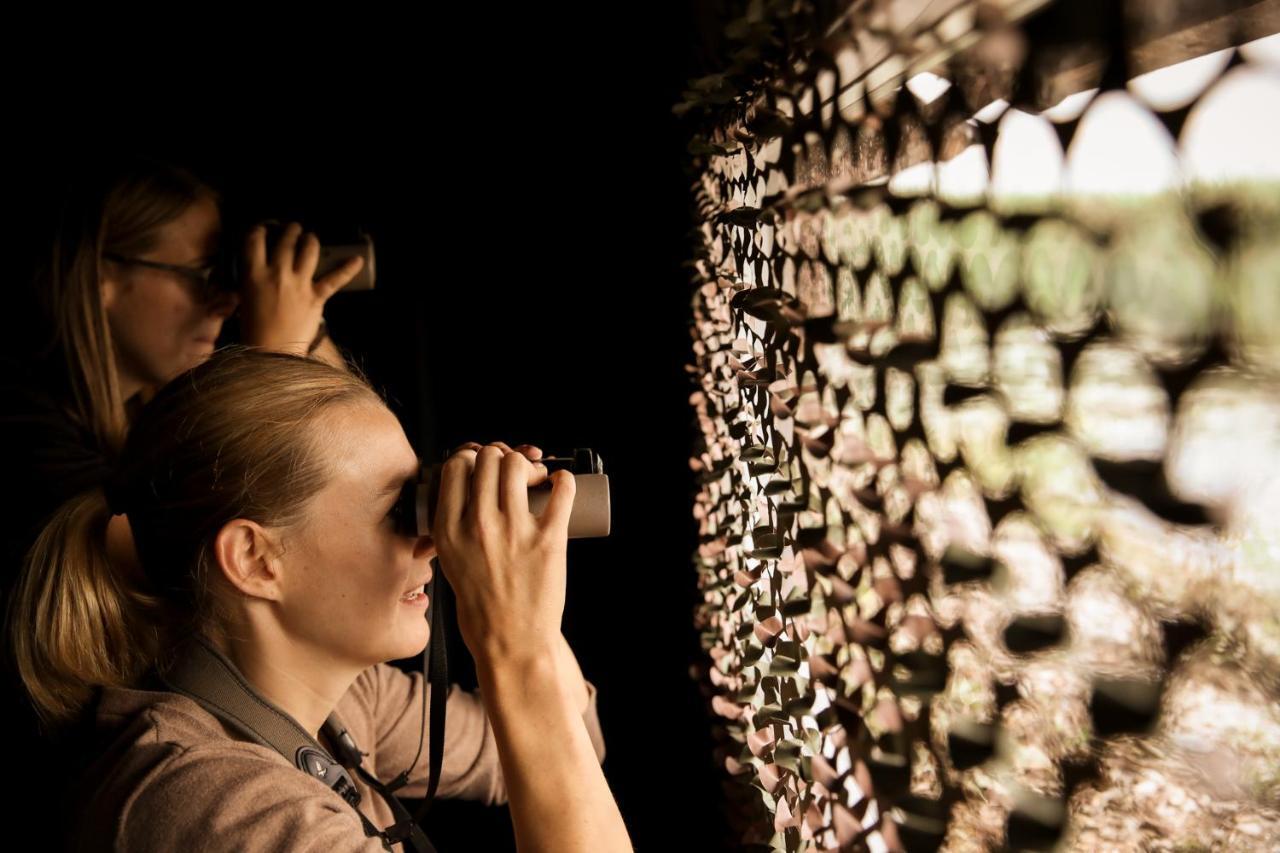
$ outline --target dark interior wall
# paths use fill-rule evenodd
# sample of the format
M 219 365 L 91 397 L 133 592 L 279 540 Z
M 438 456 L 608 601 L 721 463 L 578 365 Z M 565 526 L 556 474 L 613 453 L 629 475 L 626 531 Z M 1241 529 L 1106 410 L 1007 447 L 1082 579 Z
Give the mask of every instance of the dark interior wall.
M 604 767 L 638 850 L 672 849 L 678 825 L 683 848 L 719 849 L 719 771 L 713 766 L 703 700 L 688 672 L 701 655 L 690 619 L 697 597 L 691 565 L 696 529 L 690 513 L 688 277 L 689 186 L 680 164 L 688 132 L 670 115 L 692 60 L 692 14 L 673 3 L 670 7 L 611 12 L 611 21 L 553 12 L 467 12 L 465 20 L 329 31 L 328 40 L 299 36 L 285 58 L 266 40 L 216 53 L 161 46 L 103 50 L 73 84 L 29 72 L 15 97 L 4 208 L 14 251 L 3 335 L 9 348 L 29 346 L 30 310 L 22 291 L 31 262 L 47 245 L 61 180 L 90 151 L 135 149 L 187 162 L 211 175 L 232 203 L 309 223 L 332 220 L 362 223 L 376 240 L 378 281 L 374 292 L 337 295 L 325 311 L 334 337 L 382 388 L 425 458 L 469 440 L 535 444 L 548 453 L 589 446 L 600 453 L 612 485 L 613 527 L 609 538 L 572 543 L 564 630 L 588 678 L 597 685 L 608 754 Z M 443 850 L 512 848 L 506 811 L 443 801 L 427 829 Z M 452 676 L 473 687 L 474 673 L 455 629 L 450 636 Z

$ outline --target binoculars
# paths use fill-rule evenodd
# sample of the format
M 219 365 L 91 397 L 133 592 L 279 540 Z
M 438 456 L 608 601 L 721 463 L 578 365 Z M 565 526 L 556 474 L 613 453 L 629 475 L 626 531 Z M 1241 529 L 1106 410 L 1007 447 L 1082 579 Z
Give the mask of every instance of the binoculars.
M 546 456 L 536 461 L 547 465 L 548 477 L 554 470 L 565 469 L 574 475 L 576 489 L 568 527 L 568 538 L 588 538 L 609 536 L 611 515 L 608 478 L 603 471 L 603 464 L 598 454 L 590 449 L 578 448 L 569 456 Z M 393 513 L 398 530 L 406 536 L 429 536 L 438 502 L 443 463 L 452 455 L 447 451 L 442 454 L 441 462 L 424 469 L 416 480 L 406 483 Z M 553 484 L 546 481 L 528 489 L 528 504 L 530 513 L 541 516 L 550 498 Z
M 347 291 L 373 290 L 376 278 L 374 245 L 372 239 L 361 227 L 347 227 L 310 229 L 320 241 L 320 255 L 314 278 L 318 279 L 340 267 L 353 257 L 360 256 L 365 259 L 358 274 L 340 290 Z M 234 240 L 225 245 L 221 261 L 225 286 L 235 288 L 243 281 L 247 270 L 243 254 L 246 230 L 240 233 L 238 242 Z M 272 218 L 258 223 L 266 225 L 265 245 L 269 257 L 283 234 L 286 224 Z

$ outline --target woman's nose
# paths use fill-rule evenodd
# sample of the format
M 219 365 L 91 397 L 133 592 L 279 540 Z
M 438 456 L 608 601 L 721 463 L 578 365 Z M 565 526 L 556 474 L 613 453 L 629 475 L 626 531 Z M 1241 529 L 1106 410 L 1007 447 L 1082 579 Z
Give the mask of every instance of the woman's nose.
M 437 554 L 434 540 L 430 535 L 419 536 L 414 548 L 413 556 L 415 560 L 434 558 Z

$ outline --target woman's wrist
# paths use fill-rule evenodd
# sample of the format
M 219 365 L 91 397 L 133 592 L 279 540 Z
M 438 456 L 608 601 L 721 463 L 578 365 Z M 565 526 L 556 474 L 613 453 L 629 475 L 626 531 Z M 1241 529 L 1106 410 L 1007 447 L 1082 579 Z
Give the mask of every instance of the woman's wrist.
M 557 645 L 557 671 L 563 688 L 572 699 L 575 707 L 579 709 L 580 713 L 585 713 L 590 699 L 580 665 L 562 632 Z
M 313 355 L 328 335 L 326 321 L 321 318 L 317 332 L 310 344 L 307 351 L 308 356 Z
M 559 651 L 556 643 L 542 644 L 525 644 L 516 649 L 489 642 L 471 652 L 478 671 L 482 670 L 491 677 L 507 681 L 512 679 L 520 680 L 536 669 L 546 674 L 555 672 L 560 668 Z
M 518 849 L 574 851 L 632 851 L 627 830 L 604 774 L 594 745 L 581 714 L 564 690 L 554 648 L 541 655 L 477 660 L 477 673 L 485 710 L 497 744 Z

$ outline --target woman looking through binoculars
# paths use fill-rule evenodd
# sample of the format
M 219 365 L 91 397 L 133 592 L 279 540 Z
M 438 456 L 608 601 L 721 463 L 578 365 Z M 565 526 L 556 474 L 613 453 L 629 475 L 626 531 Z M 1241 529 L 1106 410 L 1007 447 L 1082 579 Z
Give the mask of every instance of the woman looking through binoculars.
M 102 757 L 83 778 L 74 849 L 253 849 L 380 850 L 349 803 L 269 749 L 236 737 L 190 698 L 148 686 L 194 634 L 208 638 L 260 692 L 318 739 L 325 718 L 336 709 L 381 777 L 411 763 L 420 730 L 421 673 L 406 674 L 382 662 L 421 654 L 431 631 L 417 595 L 429 579 L 435 554 L 457 596 L 460 633 L 474 656 L 483 699 L 452 689 L 440 794 L 509 803 L 520 850 L 629 851 L 627 832 L 599 765 L 604 756 L 592 686 L 585 682 L 559 631 L 564 604 L 568 523 L 576 487 L 570 471 L 553 472 L 504 445 L 461 448 L 445 462 L 431 535 L 406 536 L 392 515 L 401 489 L 418 473 L 418 462 L 395 417 L 362 379 L 312 359 L 230 347 L 166 386 L 138 416 L 108 486 L 73 498 L 59 510 L 32 548 L 15 596 L 10 631 L 24 684 L 44 717 L 59 723 L 91 707 Z M 123 574 L 107 559 L 103 535 L 109 517 L 123 513 L 131 520 L 142 572 Z M 541 517 L 528 512 L 528 488 L 549 479 L 554 488 Z M 409 793 L 425 788 L 425 755 L 412 769 Z M 369 791 L 370 817 L 385 826 L 391 815 Z
M 10 450 L 7 472 L 16 491 L 25 495 L 5 524 L 5 587 L 8 594 L 24 554 L 62 503 L 106 482 L 144 403 L 172 378 L 208 359 L 226 318 L 238 308 L 244 340 L 263 349 L 312 357 L 345 368 L 342 356 L 322 332 L 323 302 L 359 272 L 359 259 L 314 282 L 318 243 L 294 223 L 270 252 L 261 229 L 248 235 L 245 248 L 247 275 L 238 291 L 217 280 L 209 261 L 217 254 L 221 226 L 217 192 L 185 169 L 140 158 L 107 174 L 104 181 L 79 185 L 66 204 L 54 250 L 39 280 L 51 332 L 49 345 L 35 357 L 5 364 L 9 403 L 0 417 L 0 445 Z M 20 706 L 24 691 L 10 689 L 6 710 L 16 746 L 15 763 L 27 769 L 30 785 L 20 786 L 9 804 L 41 826 L 66 820 L 55 797 L 75 750 L 58 755 L 53 744 L 40 741 L 29 706 Z M 113 575 L 98 574 L 99 580 L 142 577 L 127 513 L 107 516 L 103 539 Z M 113 637 L 109 650 L 122 661 L 137 663 L 144 649 L 127 647 L 136 625 Z M 47 609 L 31 613 L 27 626 L 33 637 L 49 630 Z M 564 665 L 573 658 L 561 636 L 555 659 Z M 449 735 L 466 715 L 455 711 L 450 694 Z M 11 681 L 20 686 L 12 648 L 6 655 Z M 63 634 L 57 641 L 77 646 L 91 641 Z M 41 567 L 29 569 L 26 583 L 39 585 Z M 125 684 L 127 666 L 106 682 Z M 578 671 L 578 690 L 575 699 L 587 695 Z M 81 607 L 88 598 L 60 605 Z M 258 397 L 268 409 L 275 399 Z
M 325 300 L 359 272 L 359 259 L 314 282 L 319 242 L 293 223 L 276 246 L 267 247 L 263 229 L 250 231 L 243 246 L 245 279 L 232 284 L 215 273 L 222 228 L 219 192 L 188 169 L 146 157 L 107 157 L 74 176 L 61 203 L 55 238 L 35 277 L 35 300 L 42 309 L 35 352 L 12 353 L 0 363 L 0 395 L 7 401 L 0 411 L 0 447 L 12 495 L 20 495 L 6 515 L 0 549 L 0 593 L 8 596 L 24 555 L 45 522 L 65 500 L 104 481 L 137 412 L 166 382 L 209 356 L 227 318 L 238 309 L 243 343 L 284 352 L 307 353 L 340 366 L 344 361 L 332 341 L 318 334 Z M 53 823 L 59 816 L 45 789 L 56 790 L 57 745 L 43 739 L 17 685 L 11 655 L 4 655 L 10 689 L 5 692 L 4 721 L 15 734 L 16 762 L 31 767 L 36 781 L 15 791 L 14 810 Z M 125 568 L 136 561 L 128 520 L 120 515 L 110 521 L 107 540 L 112 559 Z

